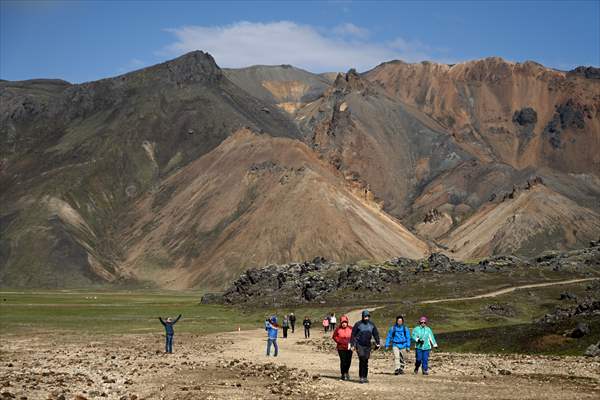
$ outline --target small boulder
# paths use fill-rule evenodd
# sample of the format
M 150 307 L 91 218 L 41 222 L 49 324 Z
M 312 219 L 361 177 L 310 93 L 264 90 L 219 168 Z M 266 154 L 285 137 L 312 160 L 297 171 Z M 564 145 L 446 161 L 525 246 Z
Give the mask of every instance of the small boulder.
M 567 336 L 571 337 L 572 338 L 580 338 L 590 333 L 590 328 L 588 324 L 583 322 L 579 322 L 576 326 Z
M 584 353 L 585 356 L 590 357 L 599 357 L 600 355 L 600 342 L 596 343 L 598 344 L 593 344 L 587 347 L 587 348 Z
M 574 294 L 569 292 L 563 292 L 562 294 L 561 292 L 559 299 L 562 300 L 576 300 L 577 298 L 578 297 Z

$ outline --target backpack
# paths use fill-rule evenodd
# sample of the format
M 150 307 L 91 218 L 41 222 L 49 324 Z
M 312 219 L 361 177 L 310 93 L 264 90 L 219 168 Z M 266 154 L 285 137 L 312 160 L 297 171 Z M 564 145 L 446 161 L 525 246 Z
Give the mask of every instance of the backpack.
M 392 340 L 396 337 L 395 336 L 397 330 L 397 326 L 395 323 L 392 329 Z M 407 333 L 408 329 L 405 325 L 403 335 L 405 339 L 410 337 L 411 336 Z M 394 342 L 392 341 L 392 343 L 396 343 L 398 342 Z

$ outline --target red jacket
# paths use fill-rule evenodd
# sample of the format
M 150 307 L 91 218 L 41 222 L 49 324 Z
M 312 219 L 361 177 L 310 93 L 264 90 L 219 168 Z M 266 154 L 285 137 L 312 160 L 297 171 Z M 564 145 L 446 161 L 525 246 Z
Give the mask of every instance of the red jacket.
M 341 322 L 348 322 L 348 317 L 342 316 L 340 321 L 340 325 L 336 328 L 333 334 L 333 339 L 337 344 L 337 350 L 349 350 L 349 345 L 352 333 L 352 326 L 348 325 L 343 329 Z

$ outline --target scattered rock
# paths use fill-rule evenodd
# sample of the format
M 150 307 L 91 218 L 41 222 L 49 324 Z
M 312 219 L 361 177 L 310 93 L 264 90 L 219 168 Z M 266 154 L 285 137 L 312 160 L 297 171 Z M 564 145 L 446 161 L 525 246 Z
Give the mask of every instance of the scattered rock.
M 353 292 L 368 291 L 379 293 L 389 292 L 394 285 L 400 285 L 412 280 L 420 279 L 419 274 L 481 273 L 510 271 L 517 267 L 525 266 L 549 269 L 553 271 L 571 271 L 585 265 L 600 265 L 600 247 L 591 247 L 567 252 L 549 251 L 531 260 L 509 255 L 500 255 L 489 257 L 476 264 L 459 262 L 441 253 L 432 253 L 427 259 L 417 260 L 400 257 L 395 258 L 380 264 L 359 265 L 355 264 L 343 265 L 328 261 L 322 257 L 317 257 L 310 262 L 277 265 L 273 264 L 260 268 L 252 268 L 241 274 L 223 294 L 213 293 L 206 294 L 201 298 L 202 303 L 217 303 L 236 304 L 252 302 L 259 302 L 264 305 L 280 305 L 323 301 L 338 290 L 349 289 Z M 537 177 L 533 177 L 528 182 L 529 187 L 543 182 Z M 585 305 L 581 307 L 596 307 L 593 305 Z M 435 219 L 435 211 L 430 214 Z M 489 309 L 489 312 L 502 311 Z
M 578 297 L 574 294 L 569 292 L 563 292 L 562 294 L 561 292 L 559 299 L 562 300 L 576 300 L 577 298 Z
M 534 126 L 537 122 L 537 112 L 533 108 L 529 107 L 525 107 L 518 111 L 513 114 L 513 122 L 518 124 L 522 126 L 533 124 Z
M 580 338 L 590 333 L 590 329 L 589 324 L 583 322 L 579 322 L 573 330 L 569 332 L 567 336 L 571 337 L 572 338 Z
M 437 221 L 441 219 L 442 218 L 442 214 L 438 209 L 434 208 L 434 209 L 429 210 L 425 216 L 424 215 L 423 222 L 426 223 L 432 223 Z
M 584 353 L 585 356 L 590 357 L 600 357 L 600 342 L 596 343 L 598 344 L 593 344 L 587 347 L 587 348 Z
M 483 308 L 483 314 L 489 314 L 506 317 L 511 317 L 516 315 L 516 311 L 514 307 L 508 304 L 493 303 L 495 304 L 490 304 Z

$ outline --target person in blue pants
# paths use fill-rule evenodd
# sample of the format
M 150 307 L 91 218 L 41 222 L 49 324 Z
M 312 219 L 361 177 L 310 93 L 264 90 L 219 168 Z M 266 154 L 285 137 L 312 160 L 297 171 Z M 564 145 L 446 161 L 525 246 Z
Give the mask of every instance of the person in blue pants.
M 438 346 L 432 331 L 427 325 L 428 319 L 423 315 L 419 320 L 419 325 L 412 330 L 412 338 L 416 344 L 415 345 L 416 359 L 414 373 L 417 374 L 421 366 L 423 375 L 428 375 L 428 365 L 429 355 L 432 348 L 437 348 Z
M 172 353 L 173 340 L 174 332 L 173 325 L 176 324 L 182 315 L 181 314 L 173 321 L 169 316 L 164 321 L 161 317 L 157 317 L 165 329 L 166 342 L 165 349 L 165 353 Z
M 277 318 L 274 316 L 272 316 L 266 325 L 265 329 L 267 332 L 267 344 L 266 355 L 270 357 L 270 351 L 272 344 L 274 348 L 274 356 L 277 357 L 278 355 L 278 346 L 277 342 L 278 330 Z

